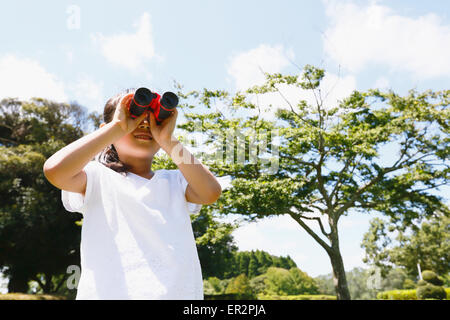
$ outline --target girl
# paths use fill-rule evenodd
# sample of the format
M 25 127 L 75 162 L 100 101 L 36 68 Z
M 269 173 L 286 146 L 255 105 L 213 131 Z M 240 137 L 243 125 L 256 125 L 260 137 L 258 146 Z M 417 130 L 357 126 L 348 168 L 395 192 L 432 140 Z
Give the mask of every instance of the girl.
M 153 113 L 146 113 L 135 119 L 131 118 L 127 107 L 136 90 L 129 90 L 108 100 L 104 109 L 104 120 L 99 129 L 73 142 L 52 155 L 44 164 L 44 174 L 50 183 L 62 190 L 62 202 L 67 211 L 83 213 L 81 249 L 81 277 L 78 284 L 77 299 L 203 299 L 203 285 L 201 271 L 189 214 L 199 210 L 202 204 L 213 204 L 221 194 L 220 184 L 210 171 L 189 153 L 173 135 L 177 117 L 177 111 L 157 126 Z M 178 166 L 179 170 L 152 170 L 152 159 L 161 147 Z

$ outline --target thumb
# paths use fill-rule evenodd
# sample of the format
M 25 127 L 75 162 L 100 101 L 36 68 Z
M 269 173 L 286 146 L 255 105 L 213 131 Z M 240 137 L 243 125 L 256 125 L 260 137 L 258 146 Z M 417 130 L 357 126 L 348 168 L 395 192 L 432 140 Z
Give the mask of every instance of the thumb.
M 138 117 L 135 120 L 135 121 L 138 125 L 147 117 L 147 113 L 145 112 L 143 113 Z
M 149 116 L 150 120 L 150 125 L 151 129 L 155 128 L 156 124 L 156 120 L 154 115 L 153 112 L 150 112 Z

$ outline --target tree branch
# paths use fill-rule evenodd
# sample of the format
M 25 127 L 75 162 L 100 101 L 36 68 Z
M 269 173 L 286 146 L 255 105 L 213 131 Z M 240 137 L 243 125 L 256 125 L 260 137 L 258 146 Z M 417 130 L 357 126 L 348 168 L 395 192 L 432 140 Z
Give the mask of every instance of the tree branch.
M 300 215 L 299 217 L 304 219 L 311 220 L 316 220 L 319 224 L 322 234 L 326 236 L 327 237 L 329 237 L 330 233 L 327 233 L 324 228 L 320 218 L 318 217 L 308 217 Z
M 343 177 L 343 173 L 346 172 L 350 164 L 350 162 L 357 156 L 352 157 L 348 158 L 345 164 L 343 169 L 339 172 L 339 178 L 333 190 L 330 195 L 331 202 L 332 200 L 333 202 L 333 198 L 335 194 L 337 191 L 338 187 L 341 182 Z
M 328 208 L 331 208 L 332 206 L 330 199 L 324 186 L 324 183 L 323 178 L 321 172 L 321 168 L 325 155 L 322 153 L 321 153 L 319 162 L 316 167 L 317 172 L 318 186 L 319 192 L 322 194 L 323 198 L 325 201 Z M 324 150 L 320 150 L 318 150 L 321 152 Z M 318 147 L 321 149 L 320 146 Z
M 15 141 L 5 138 L 0 137 L 0 140 L 7 141 L 5 142 L 13 143 L 15 145 L 19 144 L 17 143 L 19 142 Z
M 331 247 L 322 239 L 310 228 L 306 225 L 306 223 L 302 220 L 298 214 L 289 210 L 288 214 L 296 221 L 300 224 L 300 225 L 307 233 L 313 237 L 313 239 L 317 241 L 327 252 L 327 253 L 331 254 Z

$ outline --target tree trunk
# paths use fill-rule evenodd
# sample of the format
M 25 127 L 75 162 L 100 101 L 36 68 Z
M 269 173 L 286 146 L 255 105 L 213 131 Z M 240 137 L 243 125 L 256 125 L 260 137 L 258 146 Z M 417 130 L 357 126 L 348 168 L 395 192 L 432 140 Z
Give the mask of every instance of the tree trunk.
M 340 255 L 339 249 L 336 250 L 332 247 L 332 253 L 329 255 L 331 262 L 333 270 L 333 280 L 338 300 L 351 300 L 350 293 L 348 288 L 347 281 L 344 266 L 341 254 Z
M 345 271 L 343 260 L 340 252 L 337 225 L 337 221 L 333 219 L 329 219 L 331 231 L 329 237 L 331 243 L 331 247 L 328 253 L 331 261 L 333 272 L 333 280 L 338 300 L 351 300 L 350 293 L 348 287 Z
M 27 292 L 29 288 L 28 283 L 29 279 L 25 276 L 20 273 L 21 272 L 16 272 L 12 271 L 9 277 L 8 289 L 8 293 L 27 293 Z

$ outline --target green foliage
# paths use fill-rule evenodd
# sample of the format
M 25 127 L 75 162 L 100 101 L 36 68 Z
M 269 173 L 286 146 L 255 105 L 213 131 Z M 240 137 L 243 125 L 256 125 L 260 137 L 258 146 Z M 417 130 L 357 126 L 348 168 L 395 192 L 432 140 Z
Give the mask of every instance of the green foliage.
M 299 269 L 294 267 L 289 270 L 277 267 L 269 267 L 266 273 L 262 274 L 250 279 L 244 273 L 233 278 L 221 280 L 215 277 L 211 277 L 204 281 L 204 295 L 240 294 L 241 298 L 246 297 L 250 297 L 255 298 L 254 294 L 275 295 L 314 295 L 319 293 L 318 287 L 315 281 Z
M 207 279 L 203 279 L 204 294 L 212 295 L 225 294 L 226 289 L 231 280 L 232 279 L 226 279 L 222 280 L 216 277 L 210 277 Z
M 417 285 L 419 286 L 423 286 L 427 284 L 427 282 L 421 279 L 421 280 L 418 281 Z
M 420 299 L 435 299 L 442 300 L 446 299 L 446 292 L 444 288 L 440 286 L 436 286 L 431 284 L 427 284 L 423 286 L 418 286 L 417 291 L 417 298 Z
M 203 162 L 218 176 L 228 175 L 233 179 L 231 188 L 223 192 L 213 209 L 222 214 L 239 214 L 252 221 L 270 216 L 288 214 L 331 256 L 333 269 L 342 269 L 343 262 L 340 254 L 338 220 L 352 210 L 368 213 L 381 212 L 390 219 L 389 224 L 402 232 L 438 212 L 448 216 L 450 211 L 441 198 L 427 191 L 446 183 L 449 168 L 442 166 L 450 154 L 448 135 L 449 104 L 450 90 L 418 92 L 413 90 L 403 97 L 391 91 L 369 90 L 365 92 L 353 92 L 350 96 L 329 108 L 323 105 L 325 98 L 319 88 L 325 74 L 324 70 L 308 65 L 298 75 L 266 74 L 266 82 L 233 95 L 220 90 L 193 91 L 188 93 L 178 92 L 182 100 L 179 107 L 194 111 L 192 106 L 206 107 L 210 112 L 195 112 L 185 113 L 187 122 L 178 127 L 192 133 L 198 123 L 206 137 L 205 146 L 216 151 L 203 157 Z M 242 161 L 238 160 L 239 149 L 234 146 L 230 153 L 235 157 L 227 157 L 224 152 L 230 144 L 223 133 L 230 132 L 248 133 L 258 141 L 265 141 L 262 134 L 264 130 L 278 133 L 277 140 L 273 139 L 266 145 L 260 145 L 255 161 L 250 161 L 249 138 L 245 140 Z M 380 166 L 378 149 L 382 146 L 395 141 L 400 145 L 399 156 L 392 166 Z M 281 90 L 287 87 L 291 89 L 307 90 L 315 96 L 315 102 L 309 103 L 303 99 L 299 101 L 288 101 Z M 266 160 L 272 145 L 278 145 L 277 166 L 274 171 Z M 318 223 L 321 234 L 316 233 L 305 222 L 315 213 L 326 218 L 312 220 Z M 234 272 L 250 268 L 250 276 L 256 274 L 255 262 L 243 261 Z M 264 107 L 258 103 L 272 94 L 281 97 L 280 101 Z M 344 289 L 338 289 L 338 298 L 349 299 L 349 293 Z M 274 119 L 266 120 L 260 115 L 272 111 L 275 115 Z M 385 255 L 379 260 L 374 252 L 368 258 L 382 262 L 390 256 Z M 425 134 L 431 126 L 438 128 L 439 133 Z M 329 163 L 337 164 L 339 170 L 330 170 Z M 323 220 L 331 221 L 329 227 L 321 225 Z M 345 288 L 345 279 L 341 277 L 340 281 L 344 285 L 337 288 Z M 395 259 L 402 260 L 400 252 Z M 436 158 L 431 161 L 423 156 Z
M 242 251 L 234 253 L 233 259 L 229 262 L 232 264 L 228 266 L 228 272 L 225 272 L 225 277 L 227 278 L 234 277 L 240 274 L 245 274 L 247 277 L 252 278 L 265 273 L 269 267 L 278 267 L 282 268 L 289 269 L 296 266 L 295 262 L 288 256 L 286 257 L 279 257 L 271 255 L 264 251 L 260 250 L 253 251 Z
M 416 290 L 414 289 L 410 289 L 412 290 L 398 290 L 384 291 L 377 294 L 377 299 L 380 300 L 417 300 Z
M 422 277 L 423 281 L 421 281 L 417 288 L 417 297 L 420 299 L 437 299 L 442 300 L 446 299 L 447 295 L 445 289 L 442 287 L 443 281 L 439 279 L 436 273 L 430 270 L 424 270 L 422 273 Z
M 413 280 L 409 279 L 405 279 L 405 280 L 403 284 L 403 289 L 415 289 L 417 286 L 414 282 Z
M 330 295 L 269 295 L 262 294 L 258 295 L 258 300 L 336 300 L 337 298 L 336 296 Z
M 6 294 L 0 294 L 0 300 L 66 300 L 66 297 L 62 296 L 54 295 L 34 294 L 11 293 L 10 293 Z
M 246 275 L 245 274 L 241 274 L 235 278 L 230 281 L 225 291 L 225 294 L 238 294 L 240 297 L 240 299 L 256 299 L 255 293 L 254 292 Z
M 204 294 L 204 299 L 207 300 L 254 300 L 255 298 L 253 295 L 249 297 L 238 293 L 229 293 L 227 294 Z
M 237 226 L 229 223 L 221 223 L 214 219 L 211 209 L 207 206 L 203 206 L 200 212 L 196 214 L 192 214 L 191 218 L 193 230 L 200 262 L 202 267 L 202 274 L 204 279 L 211 277 L 225 278 L 230 269 L 237 249 L 232 236 L 232 232 Z
M 384 275 L 394 266 L 403 267 L 410 276 L 418 277 L 417 268 L 417 264 L 419 261 L 422 268 L 435 270 L 441 274 L 448 274 L 450 271 L 450 266 L 448 262 L 450 259 L 450 217 L 437 211 L 433 216 L 426 220 L 418 227 L 412 228 L 407 236 L 406 233 L 396 229 L 394 225 L 378 218 L 372 220 L 369 231 L 365 235 L 361 246 L 365 249 L 366 256 L 364 261 L 382 269 Z M 388 229 L 397 230 L 397 236 L 394 242 L 392 234 Z
M 443 286 L 446 287 L 450 287 L 450 273 L 446 273 L 448 274 L 443 275 L 441 278 L 443 282 Z
M 255 293 L 260 294 L 265 292 L 266 290 L 266 281 L 267 275 L 265 272 L 264 274 L 257 276 L 251 279 L 250 278 L 250 283 Z
M 289 270 L 283 268 L 271 267 L 266 271 L 266 276 L 264 280 L 266 286 L 264 292 L 273 295 L 288 295 L 311 294 L 318 294 L 319 292 L 318 287 L 314 280 L 308 276 L 308 275 L 297 268 L 292 268 Z
M 369 286 L 371 277 L 378 275 L 373 273 L 371 269 L 355 268 L 345 273 L 348 281 L 348 286 L 352 299 L 359 300 L 367 300 L 376 299 L 379 292 L 390 291 L 398 291 L 404 289 L 414 289 L 416 286 L 414 282 L 415 279 L 410 276 L 402 269 L 398 268 L 390 270 L 386 275 L 382 276 L 380 280 L 377 284 L 378 286 L 373 288 Z M 318 285 L 320 294 L 332 294 L 334 291 L 332 275 L 329 274 L 316 277 L 314 279 Z
M 441 286 L 443 285 L 443 281 L 442 280 L 438 278 L 437 274 L 433 271 L 429 270 L 426 270 L 422 271 L 422 279 L 426 282 L 430 283 L 434 285 Z
M 419 295 L 419 289 L 404 290 L 400 290 L 384 291 L 377 294 L 377 299 L 382 300 L 406 300 L 429 299 L 443 299 L 450 300 L 450 288 L 446 288 L 442 290 L 444 290 L 445 296 L 440 289 L 438 293 L 433 292 L 432 295 L 436 295 L 440 298 L 433 298 L 429 297 L 423 298 L 418 298 Z M 428 288 L 423 291 L 429 290 Z M 434 290 L 432 288 L 431 292 Z M 420 293 L 421 295 L 425 293 Z
M 9 279 L 8 292 L 27 292 L 29 280 L 33 280 L 38 283 L 44 293 L 57 292 L 64 283 L 66 267 L 70 265 L 79 265 L 80 228 L 74 223 L 81 218 L 79 214 L 66 212 L 61 203 L 61 191 L 53 187 L 44 177 L 42 168 L 46 159 L 67 144 L 83 136 L 82 126 L 89 125 L 96 115 L 88 116 L 85 109 L 75 104 L 68 105 L 35 98 L 25 103 L 14 99 L 4 99 L 0 103 L 0 265 Z

